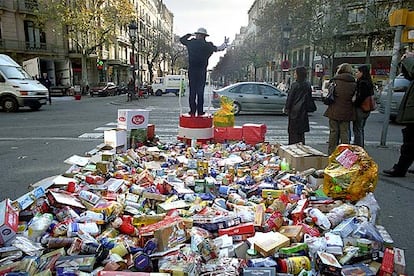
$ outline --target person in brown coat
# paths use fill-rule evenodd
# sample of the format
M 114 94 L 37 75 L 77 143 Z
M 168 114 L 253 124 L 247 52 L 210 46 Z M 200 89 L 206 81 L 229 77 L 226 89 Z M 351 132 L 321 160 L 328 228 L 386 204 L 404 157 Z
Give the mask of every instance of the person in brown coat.
M 333 79 L 336 84 L 335 91 L 335 102 L 328 107 L 323 115 L 329 118 L 329 138 L 328 155 L 332 154 L 338 144 L 349 144 L 350 140 L 350 122 L 355 119 L 355 112 L 352 99 L 356 89 L 356 82 L 352 72 L 351 64 L 346 63 L 339 65 L 337 72 Z

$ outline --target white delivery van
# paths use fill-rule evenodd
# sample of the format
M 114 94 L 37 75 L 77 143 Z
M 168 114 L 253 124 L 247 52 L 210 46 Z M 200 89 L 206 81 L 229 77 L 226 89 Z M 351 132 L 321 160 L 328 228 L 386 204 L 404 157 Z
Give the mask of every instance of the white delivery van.
M 48 97 L 48 89 L 38 81 L 33 79 L 28 73 L 24 71 L 20 65 L 7 55 L 0 54 L 0 105 L 4 111 L 9 112 L 17 111 L 21 107 L 27 106 L 34 110 L 38 110 L 43 105 L 47 103 Z
M 160 96 L 163 94 L 170 93 L 174 93 L 177 97 L 179 94 L 181 85 L 183 90 L 182 93 L 184 93 L 186 85 L 185 76 L 183 75 L 167 75 L 163 77 L 156 77 L 151 87 L 153 91 L 156 96 Z

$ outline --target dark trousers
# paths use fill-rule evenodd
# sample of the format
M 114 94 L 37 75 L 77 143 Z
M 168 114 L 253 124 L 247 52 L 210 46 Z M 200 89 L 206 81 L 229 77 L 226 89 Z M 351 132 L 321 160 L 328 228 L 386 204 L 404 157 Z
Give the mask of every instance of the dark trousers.
M 288 143 L 289 145 L 299 143 L 305 144 L 305 133 L 293 133 L 289 132 L 288 139 Z
M 189 100 L 190 114 L 195 114 L 202 115 L 204 114 L 203 110 L 204 100 L 204 91 L 206 79 L 206 68 L 190 68 L 189 73 L 189 87 L 190 91 L 189 96 Z
M 414 161 L 414 124 L 409 124 L 403 129 L 402 130 L 403 139 L 403 143 L 400 149 L 400 155 L 398 163 L 394 165 L 394 168 L 403 172 L 407 172 L 407 171 L 413 163 Z

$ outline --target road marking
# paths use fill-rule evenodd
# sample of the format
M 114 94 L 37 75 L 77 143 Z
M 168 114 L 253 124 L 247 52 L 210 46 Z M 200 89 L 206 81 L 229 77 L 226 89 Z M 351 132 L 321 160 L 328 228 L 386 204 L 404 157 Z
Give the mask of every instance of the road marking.
M 77 137 L 80 138 L 89 138 L 94 139 L 103 138 L 104 136 L 104 134 L 102 133 L 85 133 Z

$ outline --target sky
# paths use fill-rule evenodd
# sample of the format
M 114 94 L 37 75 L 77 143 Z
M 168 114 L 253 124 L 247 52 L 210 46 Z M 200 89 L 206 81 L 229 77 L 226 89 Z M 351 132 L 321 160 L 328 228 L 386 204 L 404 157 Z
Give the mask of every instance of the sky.
M 201 27 L 205 28 L 210 36 L 206 40 L 211 42 L 217 46 L 221 45 L 224 41 L 225 36 L 230 38 L 230 44 L 234 39 L 236 34 L 240 33 L 240 27 L 248 25 L 248 12 L 255 0 L 163 0 L 164 3 L 174 16 L 174 34 L 182 36 L 188 33 L 194 33 L 197 29 Z M 220 56 L 223 56 L 225 52 L 217 52 L 212 55 L 209 60 L 209 69 L 213 68 L 219 60 Z

